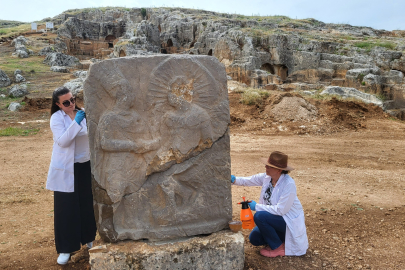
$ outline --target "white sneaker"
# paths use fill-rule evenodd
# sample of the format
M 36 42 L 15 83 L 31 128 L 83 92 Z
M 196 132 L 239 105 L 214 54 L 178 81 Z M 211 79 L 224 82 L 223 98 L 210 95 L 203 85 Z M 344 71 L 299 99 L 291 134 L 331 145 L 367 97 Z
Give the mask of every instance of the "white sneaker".
M 87 245 L 87 246 L 90 250 L 93 246 L 93 242 L 88 242 Z
M 58 264 L 63 265 L 67 264 L 67 261 L 68 263 L 70 257 L 70 253 L 60 253 L 58 258 L 57 261 Z

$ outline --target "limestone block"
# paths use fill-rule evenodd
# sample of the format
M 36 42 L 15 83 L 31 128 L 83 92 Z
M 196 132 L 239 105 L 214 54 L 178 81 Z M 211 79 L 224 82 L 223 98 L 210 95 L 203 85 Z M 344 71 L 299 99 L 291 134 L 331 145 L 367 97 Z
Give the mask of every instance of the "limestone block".
M 360 91 L 354 88 L 347 87 L 331 86 L 327 86 L 321 93 L 321 95 L 337 95 L 342 97 L 343 98 L 354 98 L 359 100 L 365 103 L 372 103 L 378 106 L 382 107 L 383 103 L 383 102 L 374 95 L 368 94 Z
M 176 238 L 215 232 L 227 227 L 232 214 L 231 197 L 229 134 L 228 127 L 230 120 L 225 68 L 216 58 L 207 56 L 173 55 L 153 55 L 149 56 L 136 56 L 106 60 L 92 65 L 84 85 L 84 96 L 89 132 L 96 218 L 99 232 L 104 240 L 113 242 L 126 239 L 147 239 L 152 240 Z
M 112 244 L 102 247 L 96 247 L 89 250 L 90 256 L 90 264 L 92 269 L 103 270 L 118 269 L 122 270 L 131 269 L 146 269 L 150 270 L 154 269 L 165 270 L 183 269 L 204 270 L 214 269 L 217 270 L 242 270 L 244 267 L 244 236 L 240 233 L 232 233 L 229 231 L 222 231 L 209 235 L 211 236 L 196 237 L 180 242 L 174 242 L 156 245 L 152 245 L 139 241 L 127 241 L 116 244 Z

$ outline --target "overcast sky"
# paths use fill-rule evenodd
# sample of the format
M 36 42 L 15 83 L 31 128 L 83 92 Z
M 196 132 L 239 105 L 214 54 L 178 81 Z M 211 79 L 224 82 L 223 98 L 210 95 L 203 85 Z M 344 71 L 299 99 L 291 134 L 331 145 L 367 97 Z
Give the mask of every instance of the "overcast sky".
M 338 1 L 324 0 L 314 0 L 310 1 L 298 0 L 251 0 L 247 1 L 239 0 L 174 0 L 170 1 L 154 0 L 148 1 L 112 0 L 70 0 L 66 1 L 44 0 L 38 0 L 34 1 L 30 0 L 8 1 L 2 0 L 0 11 L 0 19 L 7 20 L 13 20 L 29 22 L 42 19 L 48 17 L 53 17 L 68 9 L 107 6 L 138 7 L 160 7 L 165 6 L 175 7 L 196 8 L 219 12 L 234 13 L 248 15 L 284 15 L 294 18 L 302 19 L 307 18 L 313 18 L 328 23 L 346 23 L 358 26 L 369 26 L 377 29 L 394 30 L 405 30 L 405 0 L 342 0 Z

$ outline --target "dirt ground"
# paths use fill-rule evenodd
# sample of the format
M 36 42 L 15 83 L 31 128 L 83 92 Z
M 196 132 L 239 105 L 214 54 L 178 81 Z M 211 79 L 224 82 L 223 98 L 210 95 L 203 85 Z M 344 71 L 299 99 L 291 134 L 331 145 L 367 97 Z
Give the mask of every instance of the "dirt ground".
M 260 104 L 248 106 L 240 103 L 240 94 L 230 92 L 229 96 L 231 111 L 231 142 L 232 174 L 243 176 L 264 172 L 264 166 L 258 161 L 258 157 L 267 156 L 275 149 L 289 154 L 289 163 L 296 168 L 290 175 L 295 179 L 299 198 L 304 207 L 310 250 L 302 257 L 264 258 L 259 253 L 260 248 L 251 246 L 248 241 L 249 231 L 243 231 L 245 238 L 245 270 L 268 269 L 405 269 L 405 182 L 405 123 L 391 118 L 378 107 L 361 103 L 336 99 L 304 98 L 318 110 L 316 120 L 285 121 L 277 118 L 271 113 L 283 97 L 301 97 L 292 93 L 273 93 Z M 57 255 L 54 245 L 53 220 L 53 193 L 45 189 L 46 180 L 52 146 L 52 136 L 49 126 L 49 114 L 46 103 L 52 90 L 74 77 L 70 74 L 51 74 L 48 67 L 41 66 L 42 58 L 21 60 L 16 60 L 9 57 L 12 51 L 10 47 L 0 46 L 0 66 L 11 75 L 15 67 L 22 65 L 23 74 L 31 81 L 30 91 L 33 98 L 39 98 L 36 106 L 26 104 L 20 112 L 11 112 L 6 109 L 8 103 L 16 100 L 8 99 L 0 100 L 0 129 L 11 127 L 22 127 L 26 129 L 40 129 L 35 135 L 0 137 L 0 269 L 89 269 L 88 261 L 80 258 L 63 267 L 56 264 Z M 239 219 L 240 206 L 236 203 L 245 195 L 248 199 L 259 200 L 260 187 L 239 187 L 233 186 L 233 219 Z M 87 253 L 85 247 L 76 256 Z M 36 72 L 31 74 L 33 66 Z
M 263 172 L 265 167 L 257 160 L 262 156 L 268 156 L 272 150 L 281 150 L 289 155 L 291 165 L 297 169 L 290 174 L 296 181 L 299 197 L 304 207 L 310 247 L 306 255 L 300 257 L 264 258 L 259 253 L 260 248 L 251 246 L 246 240 L 245 251 L 245 269 L 403 269 L 405 265 L 404 253 L 405 221 L 405 164 L 404 139 L 405 123 L 382 117 L 374 117 L 363 121 L 364 128 L 319 135 L 303 135 L 292 132 L 271 132 L 272 127 L 258 129 L 251 118 L 247 126 L 233 124 L 231 128 L 231 143 L 232 173 L 238 176 L 245 176 Z M 53 223 L 53 194 L 45 189 L 46 177 L 51 155 L 52 137 L 48 122 L 26 122 L 47 119 L 47 110 L 17 113 L 0 119 L 0 128 L 22 125 L 16 121 L 25 121 L 24 126 L 41 129 L 36 135 L 16 137 L 0 137 L 0 269 L 88 269 L 89 265 L 85 258 L 75 263 L 71 261 L 66 267 L 56 265 L 57 255 L 54 246 Z M 233 215 L 236 220 L 239 216 L 239 202 L 243 196 L 258 201 L 260 187 L 232 187 L 233 201 Z M 249 231 L 243 231 L 247 241 Z

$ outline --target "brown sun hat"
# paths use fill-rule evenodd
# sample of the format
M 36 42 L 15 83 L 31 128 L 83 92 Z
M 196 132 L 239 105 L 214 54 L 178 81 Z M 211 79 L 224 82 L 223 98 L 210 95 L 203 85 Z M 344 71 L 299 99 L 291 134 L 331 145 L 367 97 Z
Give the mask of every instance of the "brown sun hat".
M 291 171 L 295 169 L 287 165 L 288 161 L 288 155 L 278 151 L 275 151 L 270 154 L 269 158 L 261 158 L 262 163 L 264 163 L 264 164 L 272 167 L 275 168 L 287 171 Z

